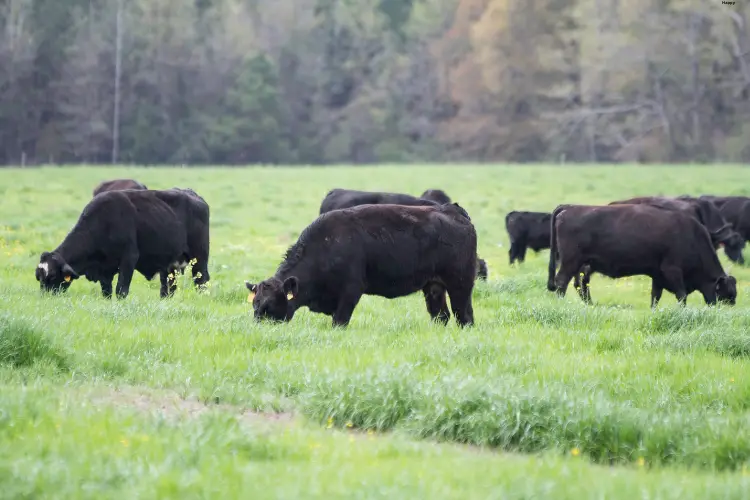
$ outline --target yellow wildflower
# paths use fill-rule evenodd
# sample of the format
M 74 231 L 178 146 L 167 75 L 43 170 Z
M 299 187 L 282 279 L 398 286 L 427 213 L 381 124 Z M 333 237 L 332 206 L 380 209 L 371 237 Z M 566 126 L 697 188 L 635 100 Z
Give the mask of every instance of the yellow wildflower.
M 329 429 L 333 427 L 333 418 L 331 417 L 329 417 L 327 421 L 327 427 L 325 428 Z
M 637 464 L 639 467 L 643 467 L 645 465 L 645 461 L 644 457 L 639 457 L 637 460 Z
M 352 428 L 353 427 L 353 423 L 350 421 L 346 423 L 346 427 L 348 428 Z
M 579 456 L 580 454 L 580 449 L 576 447 L 575 446 L 570 452 L 572 456 Z
M 733 377 L 728 380 L 732 383 L 736 382 L 735 381 L 735 380 Z

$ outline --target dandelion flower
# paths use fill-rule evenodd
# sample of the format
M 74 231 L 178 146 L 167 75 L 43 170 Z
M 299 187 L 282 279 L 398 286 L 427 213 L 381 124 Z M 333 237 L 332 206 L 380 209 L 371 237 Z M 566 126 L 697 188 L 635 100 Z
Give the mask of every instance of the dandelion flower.
M 579 456 L 580 454 L 580 449 L 576 447 L 575 446 L 570 452 L 572 456 Z
M 353 427 L 353 423 L 350 421 L 346 423 L 346 427 L 348 428 L 352 428 Z
M 333 418 L 331 417 L 329 417 L 327 421 L 327 427 L 325 428 L 329 429 L 333 427 Z
M 736 382 L 735 381 L 735 380 L 733 377 L 728 380 L 732 383 Z
M 637 464 L 639 467 L 643 467 L 645 465 L 645 461 L 644 457 L 639 457 L 637 460 Z

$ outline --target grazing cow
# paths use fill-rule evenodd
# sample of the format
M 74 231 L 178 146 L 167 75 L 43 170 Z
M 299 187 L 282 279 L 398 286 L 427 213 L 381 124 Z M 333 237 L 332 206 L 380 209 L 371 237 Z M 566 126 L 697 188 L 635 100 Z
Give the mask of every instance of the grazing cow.
M 116 180 L 103 181 L 93 190 L 93 197 L 103 192 L 133 189 L 138 190 L 148 190 L 147 186 L 133 179 L 114 179 Z
M 132 190 L 104 192 L 94 197 L 84 209 L 77 223 L 59 246 L 53 252 L 43 252 L 36 270 L 36 277 L 43 291 L 66 291 L 74 279 L 84 276 L 90 281 L 99 282 L 104 297 L 110 298 L 112 294 L 112 282 L 115 274 L 119 274 L 116 290 L 118 298 L 124 298 L 128 295 L 133 273 L 137 270 L 150 281 L 159 272 L 161 280 L 160 296 L 167 297 L 176 290 L 175 271 L 183 272 L 189 261 L 194 263 L 192 272 L 195 285 L 201 287 L 210 280 L 207 264 L 209 255 L 209 206 L 195 194 L 176 189 L 162 191 L 154 190 Z
M 379 192 L 371 192 L 336 188 L 328 192 L 321 204 L 319 212 L 320 215 L 334 210 L 348 208 L 366 204 L 390 204 L 410 206 L 432 206 L 440 203 L 435 201 L 419 198 L 406 194 Z
M 509 252 L 510 264 L 512 265 L 515 261 L 524 262 L 527 248 L 531 248 L 537 254 L 540 250 L 550 248 L 550 225 L 551 213 L 540 212 L 512 211 L 506 215 L 505 220 L 506 229 L 508 233 L 511 245 Z
M 426 190 L 420 198 L 405 194 L 381 192 L 371 192 L 343 189 L 338 188 L 329 191 L 321 204 L 319 214 L 327 213 L 333 210 L 349 208 L 366 204 L 389 204 L 409 206 L 434 206 L 452 202 L 447 194 L 441 190 L 435 189 Z M 488 276 L 488 268 L 485 260 L 478 258 L 477 267 L 477 278 L 486 281 Z
M 678 198 L 656 197 L 640 197 L 624 200 L 611 202 L 610 205 L 629 204 L 645 204 L 669 210 L 677 210 L 692 216 L 705 226 L 711 238 L 714 247 L 724 246 L 725 253 L 730 260 L 740 263 L 745 262 L 742 253 L 745 246 L 745 241 L 737 232 L 732 229 L 732 225 L 724 218 L 719 210 L 712 202 L 686 196 L 682 196 Z
M 302 232 L 297 242 L 289 248 L 275 275 L 257 284 L 247 282 L 256 320 L 263 319 L 290 321 L 298 308 L 306 306 L 312 311 L 332 316 L 333 326 L 347 326 L 362 295 L 374 295 L 390 298 L 402 297 L 421 290 L 424 295 L 428 311 L 433 319 L 447 325 L 450 315 L 446 300 L 446 290 L 458 324 L 462 326 L 473 324 L 472 294 L 476 273 L 476 231 L 466 211 L 456 203 L 436 206 L 368 205 L 332 211 L 320 216 Z
M 450 197 L 443 191 L 439 189 L 430 189 L 423 192 L 420 198 L 433 201 L 440 204 L 447 204 L 451 203 Z
M 676 295 L 679 302 L 684 305 L 687 296 L 694 291 L 700 291 L 707 304 L 714 304 L 718 300 L 734 305 L 737 293 L 735 278 L 725 273 L 713 247 L 707 229 L 694 218 L 684 213 L 641 204 L 637 205 L 612 205 L 604 206 L 562 205 L 553 210 L 551 222 L 551 250 L 548 274 L 548 289 L 563 296 L 571 279 L 583 269 L 588 273 L 598 272 L 612 278 L 642 275 L 652 277 L 652 308 L 657 305 L 664 289 Z M 588 283 L 584 282 L 578 293 L 585 302 L 590 302 Z M 554 251 L 559 251 L 560 269 L 555 277 L 556 264 Z
M 739 235 L 743 241 L 750 241 L 750 198 L 743 196 L 735 196 L 723 197 L 704 195 L 697 198 L 701 200 L 709 201 L 715 205 L 723 217 Z M 740 260 L 739 263 L 744 263 L 744 260 Z

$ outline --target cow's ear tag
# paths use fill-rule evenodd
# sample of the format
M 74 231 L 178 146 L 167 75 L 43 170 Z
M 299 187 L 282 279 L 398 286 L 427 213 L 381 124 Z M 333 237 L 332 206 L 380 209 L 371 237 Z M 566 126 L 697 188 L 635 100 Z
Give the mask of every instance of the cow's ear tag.
M 71 282 L 71 275 L 70 277 L 69 275 L 64 277 L 64 281 L 68 283 Z
M 252 303 L 256 294 L 253 292 L 250 293 L 249 294 L 247 300 L 248 303 Z
M 287 300 L 291 300 L 295 297 L 294 296 L 292 292 L 288 292 L 287 295 Z

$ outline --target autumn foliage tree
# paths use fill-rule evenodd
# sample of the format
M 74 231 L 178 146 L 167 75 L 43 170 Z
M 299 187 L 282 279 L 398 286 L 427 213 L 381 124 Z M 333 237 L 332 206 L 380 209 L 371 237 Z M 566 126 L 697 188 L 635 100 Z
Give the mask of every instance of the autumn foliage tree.
M 438 161 L 669 162 L 744 161 L 750 157 L 750 38 L 747 25 L 750 4 L 725 5 L 716 0 L 301 0 L 286 3 L 252 0 L 9 0 L 0 4 L 0 164 L 125 162 L 143 164 L 357 163 Z

